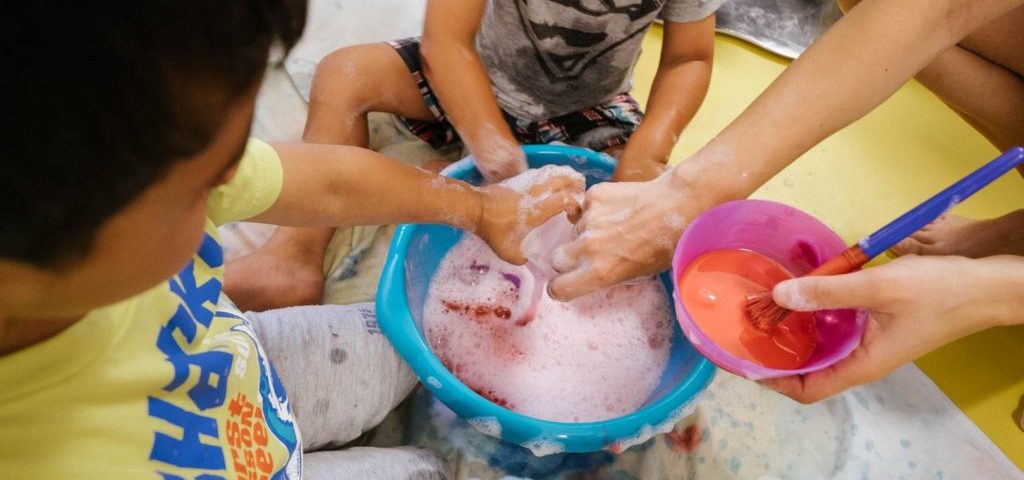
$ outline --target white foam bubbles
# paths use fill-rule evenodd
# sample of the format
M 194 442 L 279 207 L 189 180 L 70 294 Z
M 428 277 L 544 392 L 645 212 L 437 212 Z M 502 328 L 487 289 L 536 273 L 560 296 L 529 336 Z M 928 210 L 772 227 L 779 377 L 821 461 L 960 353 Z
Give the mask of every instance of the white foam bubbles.
M 522 194 L 527 194 L 533 186 L 542 184 L 557 176 L 570 178 L 577 187 L 576 189 L 577 193 L 576 198 L 578 202 L 583 202 L 583 194 L 585 187 L 585 177 L 579 172 L 568 166 L 546 165 L 540 168 L 531 169 L 523 173 L 505 180 L 500 184 L 515 191 Z
M 502 430 L 502 426 L 496 417 L 479 417 L 475 418 L 469 419 L 466 421 L 477 430 L 485 434 L 493 437 L 500 438 Z
M 538 419 L 569 422 L 599 421 L 631 413 L 644 404 L 657 385 L 668 360 L 672 334 L 671 310 L 664 286 L 653 277 L 603 290 L 569 303 L 556 302 L 544 292 L 532 321 L 525 318 L 530 274 L 526 267 L 510 265 L 498 259 L 482 241 L 469 234 L 446 255 L 432 280 L 424 310 L 424 328 L 429 343 L 443 363 L 468 386 L 495 403 Z
M 562 443 L 545 439 L 535 439 L 524 443 L 520 445 L 530 450 L 533 455 L 540 457 L 562 453 L 566 450 L 565 445 Z
M 693 414 L 699 401 L 700 395 L 693 398 L 687 403 L 680 407 L 670 414 L 661 422 L 655 425 L 648 424 L 641 427 L 639 431 L 633 435 L 618 439 L 605 449 L 611 452 L 618 454 L 623 452 L 634 446 L 644 443 L 657 435 L 667 433 L 673 430 L 676 424 Z

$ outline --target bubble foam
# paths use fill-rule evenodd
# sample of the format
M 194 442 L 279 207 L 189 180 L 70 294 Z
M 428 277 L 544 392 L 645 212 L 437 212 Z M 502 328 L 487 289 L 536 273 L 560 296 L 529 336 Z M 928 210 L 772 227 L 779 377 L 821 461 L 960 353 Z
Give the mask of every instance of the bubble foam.
M 476 236 L 467 235 L 444 257 L 431 283 L 424 310 L 423 327 L 430 346 L 450 371 L 477 393 L 500 406 L 540 419 L 567 422 L 600 421 L 630 413 L 643 406 L 657 385 L 668 361 L 672 335 L 671 309 L 664 286 L 654 277 L 592 293 L 573 302 L 561 303 L 544 293 L 531 320 L 523 316 L 529 306 L 528 283 L 520 281 L 532 277 L 528 269 L 503 262 Z

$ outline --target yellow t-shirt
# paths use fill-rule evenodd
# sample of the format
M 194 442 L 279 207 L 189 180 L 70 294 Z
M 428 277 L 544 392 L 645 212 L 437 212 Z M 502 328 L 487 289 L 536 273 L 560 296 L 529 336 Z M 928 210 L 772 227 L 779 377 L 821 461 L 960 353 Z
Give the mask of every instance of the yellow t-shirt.
M 296 479 L 300 478 L 301 442 L 284 390 L 249 325 L 221 292 L 224 269 L 223 255 L 215 228 L 219 223 L 251 217 L 269 208 L 278 197 L 282 182 L 282 167 L 276 152 L 267 144 L 251 139 L 234 179 L 211 194 L 203 243 L 188 265 L 165 282 L 137 296 L 93 311 L 57 336 L 0 358 L 0 479 L 102 478 L 107 479 Z

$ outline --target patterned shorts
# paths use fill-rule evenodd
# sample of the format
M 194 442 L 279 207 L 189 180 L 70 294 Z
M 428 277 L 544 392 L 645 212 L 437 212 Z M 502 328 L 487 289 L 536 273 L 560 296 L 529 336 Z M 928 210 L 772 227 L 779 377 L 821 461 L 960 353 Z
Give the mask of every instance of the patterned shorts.
M 629 94 L 623 93 L 603 104 L 543 120 L 523 120 L 503 112 L 506 121 L 518 141 L 524 144 L 548 144 L 556 141 L 601 151 L 625 144 L 631 134 L 635 131 L 643 117 L 643 113 L 635 100 Z M 422 69 L 417 38 L 387 42 L 396 50 L 408 67 L 428 108 L 435 118 L 431 122 L 404 118 L 401 119 L 411 132 L 435 148 L 439 148 L 460 141 L 459 137 L 432 90 Z

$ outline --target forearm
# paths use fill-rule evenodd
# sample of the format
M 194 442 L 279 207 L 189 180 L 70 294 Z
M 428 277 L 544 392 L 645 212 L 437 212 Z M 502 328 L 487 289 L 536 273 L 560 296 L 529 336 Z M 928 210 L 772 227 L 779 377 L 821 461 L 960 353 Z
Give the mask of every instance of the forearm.
M 667 163 L 672 150 L 680 134 L 698 111 L 706 95 L 710 81 L 712 66 L 710 59 L 680 61 L 661 67 L 652 85 L 651 95 L 647 105 L 647 113 L 642 123 L 630 139 L 620 159 L 620 165 L 627 165 L 636 162 L 650 161 Z
M 979 297 L 975 309 L 976 317 L 983 327 L 998 326 L 1024 325 L 1024 257 L 1008 255 L 971 260 L 976 263 L 971 273 L 978 287 L 973 287 Z
M 817 41 L 732 123 L 699 152 L 679 166 L 674 173 L 680 185 L 694 187 L 699 181 L 705 201 L 712 204 L 745 197 L 818 142 L 861 117 L 880 104 L 940 53 L 980 26 L 1024 1 L 988 0 L 867 0 L 838 22 Z
M 469 149 L 479 155 L 481 149 L 490 148 L 495 140 L 504 140 L 504 149 L 518 144 L 504 120 L 503 115 L 493 93 L 489 77 L 471 39 L 456 39 L 443 34 L 431 35 L 429 31 L 423 37 L 421 48 L 425 73 L 450 120 Z
M 478 190 L 464 183 L 438 176 L 403 164 L 369 150 L 354 147 L 310 144 L 276 144 L 275 148 L 281 159 L 284 172 L 284 182 L 278 199 L 270 209 L 252 220 L 258 222 L 300 227 L 362 225 L 405 223 L 440 223 L 471 231 L 477 226 L 482 209 L 482 199 Z

